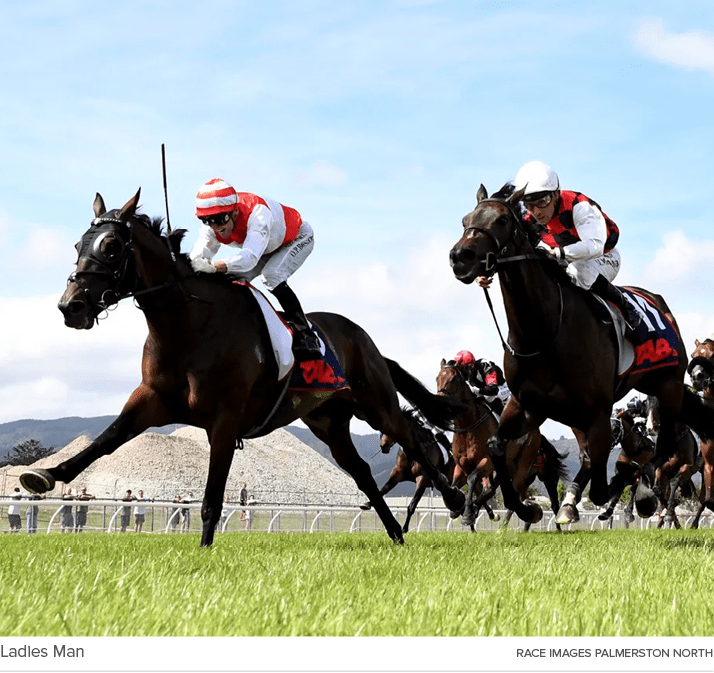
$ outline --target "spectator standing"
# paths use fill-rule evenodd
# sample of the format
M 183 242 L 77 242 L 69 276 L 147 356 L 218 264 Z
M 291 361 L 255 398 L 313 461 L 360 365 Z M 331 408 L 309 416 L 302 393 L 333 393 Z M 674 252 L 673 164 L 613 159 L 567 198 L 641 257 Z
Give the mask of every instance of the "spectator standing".
M 182 531 L 187 533 L 190 529 L 191 512 L 190 508 L 183 508 L 182 511 L 183 522 L 182 525 Z M 188 496 L 183 500 L 183 504 L 189 504 L 193 502 L 194 496 L 192 492 L 189 492 Z
M 66 505 L 62 507 L 60 514 L 61 518 L 61 524 L 62 532 L 73 532 L 74 528 L 74 522 L 73 507 L 70 505 Z M 62 500 L 70 501 L 75 499 L 71 486 L 62 496 Z
M 131 506 L 126 505 L 122 507 L 120 518 L 121 528 L 120 532 L 126 532 L 128 525 L 129 527 L 131 516 Z M 131 502 L 137 499 L 133 496 L 132 491 L 128 489 L 125 495 L 122 499 L 123 502 Z
M 19 487 L 15 487 L 13 494 L 9 497 L 14 500 L 19 501 L 10 505 L 7 510 L 10 529 L 11 533 L 19 532 L 21 529 L 21 515 L 20 517 L 21 508 L 19 502 L 22 496 Z
M 241 506 L 245 506 L 248 502 L 248 497 L 247 484 L 248 483 L 244 482 L 240 492 L 239 498 L 239 502 Z M 244 521 L 246 517 L 246 510 L 241 510 L 240 521 Z
M 181 514 L 179 507 L 172 507 L 169 521 L 170 527 L 172 532 L 176 532 L 177 525 Z M 177 494 L 172 503 L 182 503 L 182 498 L 180 494 Z
M 135 525 L 135 532 L 138 533 L 142 532 L 143 525 L 145 521 L 147 508 L 143 503 L 147 500 L 144 496 L 143 490 L 139 490 L 137 499 L 138 504 L 134 507 Z
M 75 532 L 78 533 L 83 531 L 84 526 L 86 526 L 89 506 L 85 505 L 80 505 L 76 507 L 75 528 Z M 78 500 L 82 501 L 86 501 L 95 499 L 95 496 L 87 493 L 86 487 L 83 487 L 77 497 Z
M 26 509 L 26 529 L 28 534 L 32 534 L 37 533 L 39 512 L 39 506 L 36 504 L 29 504 Z M 38 501 L 44 497 L 37 494 L 31 494 L 28 498 L 32 501 Z

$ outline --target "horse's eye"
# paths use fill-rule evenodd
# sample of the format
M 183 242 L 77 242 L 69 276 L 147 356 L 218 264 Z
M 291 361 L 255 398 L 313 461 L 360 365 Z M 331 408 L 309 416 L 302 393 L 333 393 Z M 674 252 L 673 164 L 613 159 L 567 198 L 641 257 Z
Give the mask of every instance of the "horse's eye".
M 100 250 L 108 261 L 113 261 L 120 257 L 122 250 L 122 244 L 119 240 L 112 238 L 106 238 L 101 242 Z

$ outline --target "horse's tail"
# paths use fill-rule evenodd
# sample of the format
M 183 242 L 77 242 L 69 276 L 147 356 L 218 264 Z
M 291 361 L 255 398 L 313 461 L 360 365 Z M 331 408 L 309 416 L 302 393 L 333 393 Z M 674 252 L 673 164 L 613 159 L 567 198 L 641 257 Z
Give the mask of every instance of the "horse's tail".
M 568 481 L 570 477 L 565 463 L 566 453 L 561 454 L 545 436 L 541 434 L 541 448 L 548 460 L 548 464 L 550 464 L 556 469 L 552 470 L 557 474 L 559 480 Z
M 456 416 L 465 410 L 464 405 L 455 397 L 442 396 L 432 393 L 417 379 L 403 368 L 396 362 L 388 358 L 384 358 L 388 366 L 392 380 L 398 392 L 413 406 L 418 410 L 429 423 L 438 428 L 446 430 L 453 430 L 453 422 Z
M 692 391 L 686 384 L 684 387 L 684 395 L 680 419 L 684 424 L 689 426 L 703 439 L 709 439 L 714 438 L 714 409 L 706 405 L 702 399 Z

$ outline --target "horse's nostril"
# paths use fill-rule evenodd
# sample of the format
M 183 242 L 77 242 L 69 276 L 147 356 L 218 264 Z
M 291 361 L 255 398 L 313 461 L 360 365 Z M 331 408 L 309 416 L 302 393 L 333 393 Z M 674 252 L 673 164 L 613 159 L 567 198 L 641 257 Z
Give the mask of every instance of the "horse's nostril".
M 69 302 L 60 302 L 57 307 L 66 315 L 76 315 L 81 313 L 86 310 L 86 305 L 83 301 L 79 300 L 73 300 Z

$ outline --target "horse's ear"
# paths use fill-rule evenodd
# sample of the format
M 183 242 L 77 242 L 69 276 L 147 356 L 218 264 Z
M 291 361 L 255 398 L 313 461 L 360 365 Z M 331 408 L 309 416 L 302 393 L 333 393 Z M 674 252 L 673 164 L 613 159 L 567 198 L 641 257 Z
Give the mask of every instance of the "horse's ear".
M 526 187 L 524 186 L 523 188 L 514 192 L 508 199 L 508 203 L 516 203 L 522 200 L 525 192 Z
M 93 209 L 96 217 L 100 217 L 106 213 L 106 209 L 104 201 L 102 197 L 99 193 L 96 193 L 95 199 L 93 205 Z
M 480 202 L 488 197 L 488 193 L 484 185 L 482 184 L 481 184 L 477 192 L 477 203 L 481 203 Z
M 698 339 L 695 339 L 695 346 L 698 347 L 701 345 L 701 344 Z
M 141 189 L 140 187 L 137 192 L 121 209 L 120 214 L 122 219 L 129 219 L 133 217 L 138 207 L 139 200 Z
M 446 360 L 442 358 L 440 365 L 441 369 L 442 368 L 446 365 Z

